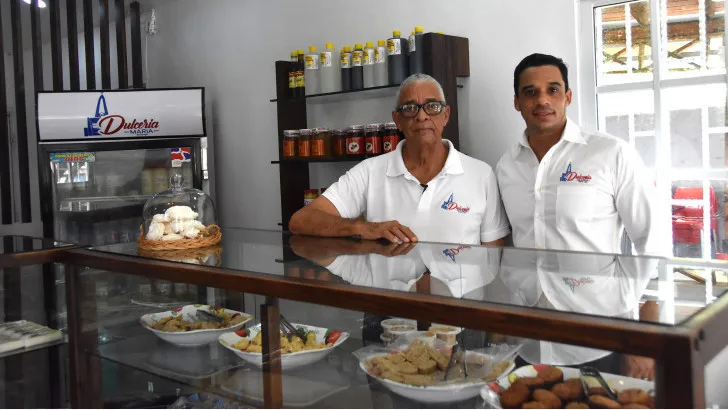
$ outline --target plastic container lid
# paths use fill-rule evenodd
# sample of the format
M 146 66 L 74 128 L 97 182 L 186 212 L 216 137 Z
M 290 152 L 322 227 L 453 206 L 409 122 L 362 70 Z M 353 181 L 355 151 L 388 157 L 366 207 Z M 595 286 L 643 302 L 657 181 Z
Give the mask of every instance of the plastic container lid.
M 416 26 L 415 28 L 415 32 L 418 33 L 423 33 L 423 27 L 421 26 Z
M 313 52 L 312 53 L 317 51 L 317 47 L 315 46 L 310 46 L 309 48 L 309 52 Z
M 326 49 L 334 49 L 334 47 L 333 43 L 326 43 L 325 46 Z
M 375 131 L 373 130 L 378 130 L 380 126 L 380 124 L 376 124 L 377 123 L 373 124 L 367 124 L 365 127 L 365 129 L 369 131 L 370 130 Z
M 312 135 L 315 131 L 315 129 L 301 129 L 300 131 L 300 135 L 304 136 L 308 136 Z
M 283 135 L 284 133 L 284 137 L 296 137 L 300 134 L 298 130 L 284 130 Z
M 373 48 L 374 46 L 373 42 L 366 42 L 366 48 Z
M 384 126 L 387 129 L 395 129 L 397 128 L 396 123 L 392 122 L 387 122 L 389 123 L 385 123 Z
M 362 44 L 358 43 L 356 44 L 355 45 L 355 50 L 361 50 L 362 48 Z
M 394 30 L 393 33 L 393 37 L 400 37 L 401 33 L 399 30 Z
M 348 127 L 347 126 L 347 130 L 353 131 L 354 130 L 362 130 L 363 128 L 363 126 L 361 125 L 352 125 Z
M 384 40 L 378 40 L 378 46 L 386 46 L 386 41 Z

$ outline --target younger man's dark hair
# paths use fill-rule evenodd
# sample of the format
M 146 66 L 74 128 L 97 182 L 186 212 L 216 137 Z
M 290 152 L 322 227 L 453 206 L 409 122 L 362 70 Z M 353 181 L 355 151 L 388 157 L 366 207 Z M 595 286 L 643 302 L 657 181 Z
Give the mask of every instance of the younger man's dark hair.
M 569 90 L 568 69 L 563 60 L 557 57 L 550 55 L 535 53 L 524 58 L 516 67 L 514 73 L 514 92 L 517 97 L 519 93 L 520 81 L 520 76 L 522 72 L 529 68 L 551 65 L 555 66 L 560 70 L 565 86 L 565 91 Z

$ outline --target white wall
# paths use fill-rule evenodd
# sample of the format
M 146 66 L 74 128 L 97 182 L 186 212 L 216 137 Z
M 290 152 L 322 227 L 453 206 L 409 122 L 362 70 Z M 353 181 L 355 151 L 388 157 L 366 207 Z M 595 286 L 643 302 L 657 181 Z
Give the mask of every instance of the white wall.
M 378 0 L 364 2 L 309 0 L 302 2 L 278 0 L 180 0 L 155 3 L 159 34 L 148 39 L 149 86 L 157 87 L 206 86 L 213 104 L 217 168 L 218 204 L 223 226 L 276 229 L 280 218 L 279 177 L 277 166 L 269 163 L 277 157 L 276 106 L 268 100 L 275 97 L 274 60 L 288 58 L 289 50 L 332 42 L 337 46 L 388 38 L 394 28 L 407 34 L 416 25 L 423 25 L 426 31 L 439 31 L 470 38 L 471 77 L 462 82 L 466 86 L 459 93 L 461 148 L 465 153 L 494 165 L 502 153 L 516 141 L 523 128 L 522 119 L 513 108 L 512 71 L 520 59 L 533 52 L 549 53 L 562 57 L 572 69 L 570 81 L 578 96 L 576 19 L 575 0 L 468 0 L 450 1 L 402 0 L 397 2 Z M 313 109 L 309 116 L 310 125 L 340 125 L 337 120 L 387 120 L 393 102 L 389 99 L 345 104 Z M 338 164 L 312 166 L 314 188 L 334 179 L 346 167 Z M 574 103 L 568 114 L 578 119 L 578 108 Z

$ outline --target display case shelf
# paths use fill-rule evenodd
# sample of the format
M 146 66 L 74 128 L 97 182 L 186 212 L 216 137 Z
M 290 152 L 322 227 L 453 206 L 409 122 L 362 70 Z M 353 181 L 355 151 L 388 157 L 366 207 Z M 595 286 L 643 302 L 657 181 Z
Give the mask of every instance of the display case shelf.
M 308 157 L 304 158 L 302 157 L 286 158 L 284 159 L 271 161 L 272 164 L 291 163 L 332 163 L 355 162 L 359 162 L 365 159 L 373 157 L 368 157 L 364 155 L 349 155 L 344 157 L 323 157 L 319 158 L 313 157 Z

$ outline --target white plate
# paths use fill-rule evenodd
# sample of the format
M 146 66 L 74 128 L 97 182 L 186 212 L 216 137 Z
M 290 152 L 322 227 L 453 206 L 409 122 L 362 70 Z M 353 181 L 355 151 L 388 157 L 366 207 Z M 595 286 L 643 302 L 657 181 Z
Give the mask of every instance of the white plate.
M 602 372 L 601 375 L 609 385 L 618 391 L 629 388 L 639 388 L 649 392 L 650 390 L 654 389 L 654 382 L 642 380 L 634 378 Z M 515 379 L 515 377 L 535 377 L 538 372 L 533 365 L 529 365 L 518 368 L 506 377 L 499 379 L 498 383 L 504 390 L 508 388 Z M 564 379 L 575 378 L 580 377 L 580 373 L 578 369 L 574 368 L 554 366 L 563 371 Z M 593 381 L 588 381 L 589 385 L 595 387 L 599 385 L 595 378 Z M 546 365 L 534 365 L 537 367 Z
M 519 377 L 535 377 L 538 373 L 537 368 L 546 367 L 546 365 L 537 365 L 521 366 L 506 377 L 502 377 L 496 382 L 489 384 L 481 390 L 480 394 L 483 399 L 495 407 L 500 408 L 499 393 L 505 390 Z M 633 388 L 637 388 L 642 389 L 648 392 L 654 389 L 654 382 L 647 381 L 624 376 L 601 372 L 602 376 L 611 387 L 618 392 L 624 389 Z M 578 369 L 565 367 L 555 366 L 563 372 L 564 379 L 581 377 Z M 587 380 L 587 385 L 596 387 L 600 385 L 596 379 Z
M 206 329 L 181 332 L 167 332 L 154 329 L 151 326 L 158 321 L 166 317 L 183 315 L 184 318 L 191 315 L 194 317 L 195 311 L 198 309 L 210 312 L 210 305 L 187 305 L 170 311 L 144 315 L 140 320 L 142 325 L 163 340 L 176 345 L 184 347 L 192 347 L 205 345 L 213 342 L 219 338 L 222 334 L 242 328 L 244 324 L 253 319 L 253 316 L 242 312 L 226 309 L 224 311 L 231 314 L 240 313 L 246 320 L 233 326 L 222 329 Z
M 281 365 L 282 369 L 290 369 L 307 365 L 315 362 L 325 357 L 336 347 L 342 344 L 349 336 L 349 332 L 342 332 L 342 334 L 332 347 L 322 349 L 301 351 L 294 353 L 281 354 Z M 232 332 L 223 334 L 219 338 L 220 343 L 244 360 L 258 367 L 262 367 L 262 353 L 244 352 L 231 346 L 238 342 L 243 338 Z M 328 329 L 300 324 L 292 323 L 295 328 L 302 327 L 306 332 L 313 331 L 316 335 L 316 343 L 323 343 Z M 247 329 L 248 333 L 248 338 L 252 340 L 261 330 L 261 325 L 259 324 L 251 328 Z
M 360 362 L 360 368 L 372 377 L 376 379 L 391 391 L 412 400 L 425 403 L 442 403 L 463 401 L 474 397 L 478 395 L 482 387 L 486 385 L 486 381 L 475 381 L 450 385 L 428 386 L 414 386 L 397 382 L 372 375 L 367 371 L 366 362 L 377 356 L 386 356 L 386 354 L 375 354 Z M 515 368 L 515 364 L 511 360 L 511 365 L 501 374 L 507 374 Z M 488 360 L 490 356 L 474 352 L 469 352 L 468 355 L 478 355 L 483 356 Z

